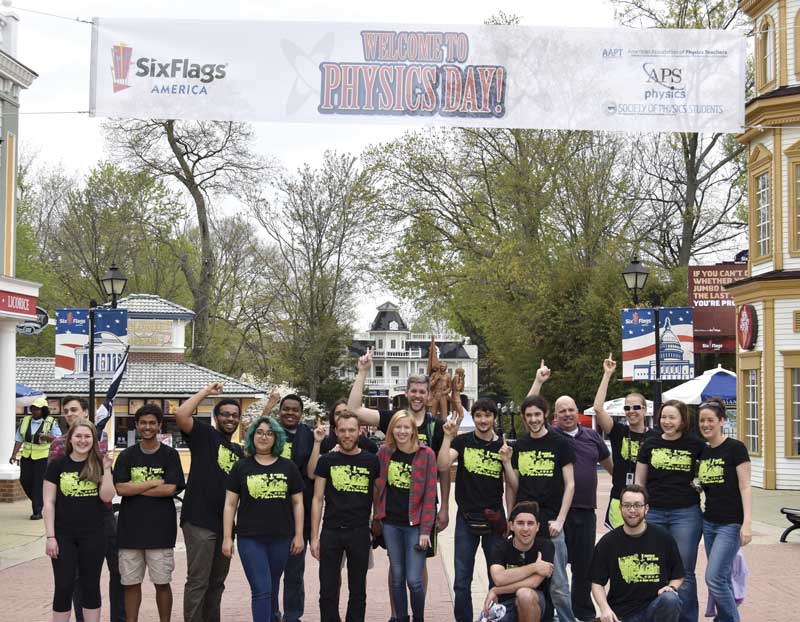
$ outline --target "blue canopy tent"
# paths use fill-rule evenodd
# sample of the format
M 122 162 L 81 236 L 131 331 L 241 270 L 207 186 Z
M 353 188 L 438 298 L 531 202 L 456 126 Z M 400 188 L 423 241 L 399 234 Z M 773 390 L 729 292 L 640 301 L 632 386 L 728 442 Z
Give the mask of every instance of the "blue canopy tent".
M 697 377 L 663 393 L 663 399 L 675 399 L 680 400 L 687 404 L 697 405 L 712 397 L 719 397 L 728 405 L 736 405 L 736 374 L 719 366 L 717 368 L 709 370 Z
M 41 390 L 34 389 L 20 383 L 16 383 L 16 407 L 25 407 L 30 405 L 36 398 L 44 395 Z

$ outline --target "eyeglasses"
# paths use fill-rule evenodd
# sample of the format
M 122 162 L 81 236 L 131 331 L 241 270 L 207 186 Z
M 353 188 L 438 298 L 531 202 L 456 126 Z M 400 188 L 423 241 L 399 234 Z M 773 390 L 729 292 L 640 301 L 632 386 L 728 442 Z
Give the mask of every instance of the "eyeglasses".
M 631 411 L 629 410 L 637 411 L 641 410 L 644 406 L 637 404 L 633 404 L 635 405 L 624 405 L 622 409 L 626 412 Z
M 254 435 L 258 437 L 268 438 L 269 437 L 274 437 L 274 432 L 270 430 L 268 431 L 260 430 L 256 430 Z
M 620 506 L 623 510 L 629 510 L 633 509 L 637 511 L 642 510 L 646 505 L 642 503 L 621 503 Z

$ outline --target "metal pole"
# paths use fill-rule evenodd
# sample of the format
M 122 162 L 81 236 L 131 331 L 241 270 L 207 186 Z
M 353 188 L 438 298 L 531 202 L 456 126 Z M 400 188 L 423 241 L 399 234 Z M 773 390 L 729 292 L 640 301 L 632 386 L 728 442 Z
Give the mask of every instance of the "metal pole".
M 94 331 L 95 309 L 98 303 L 94 300 L 90 300 L 90 306 L 88 315 L 89 321 L 89 358 L 88 365 L 89 387 L 89 418 L 93 423 L 95 419 L 95 387 L 94 364 Z
M 656 304 L 654 308 L 655 338 L 656 359 L 655 374 L 655 378 L 653 392 L 654 425 L 658 425 L 655 420 L 661 407 L 662 397 L 661 369 L 660 362 L 660 300 L 656 300 Z

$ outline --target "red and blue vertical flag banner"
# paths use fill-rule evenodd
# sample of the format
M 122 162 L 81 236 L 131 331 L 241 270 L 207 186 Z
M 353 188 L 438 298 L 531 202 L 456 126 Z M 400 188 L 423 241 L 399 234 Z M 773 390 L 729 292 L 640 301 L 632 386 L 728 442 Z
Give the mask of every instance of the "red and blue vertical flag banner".
M 659 311 L 660 349 L 659 354 L 661 380 L 688 380 L 694 378 L 694 353 L 692 311 L 691 307 L 661 307 Z M 655 310 L 651 308 L 622 309 L 622 342 L 623 380 L 656 380 Z

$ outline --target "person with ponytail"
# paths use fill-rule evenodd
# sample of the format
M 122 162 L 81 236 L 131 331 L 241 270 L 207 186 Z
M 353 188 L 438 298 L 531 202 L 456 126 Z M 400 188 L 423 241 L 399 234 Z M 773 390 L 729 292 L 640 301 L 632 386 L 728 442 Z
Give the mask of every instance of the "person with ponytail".
M 55 583 L 52 618 L 53 622 L 69 622 L 77 568 L 82 598 L 84 622 L 99 622 L 101 606 L 100 577 L 106 546 L 103 503 L 110 503 L 115 493 L 111 468 L 114 457 L 109 453 L 101 456 L 96 428 L 89 420 L 81 419 L 71 427 L 65 438 L 65 454 L 48 463 L 43 487 L 46 539 L 46 554 L 51 558 Z

